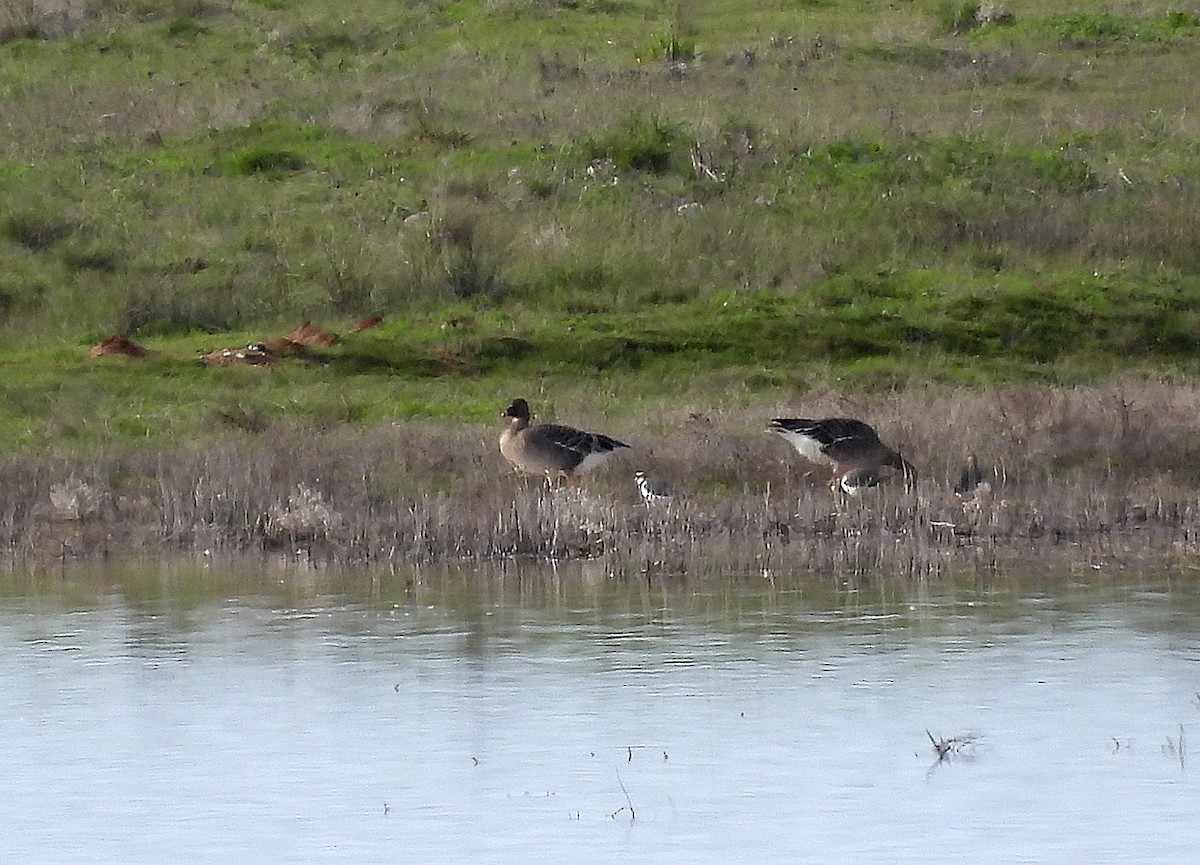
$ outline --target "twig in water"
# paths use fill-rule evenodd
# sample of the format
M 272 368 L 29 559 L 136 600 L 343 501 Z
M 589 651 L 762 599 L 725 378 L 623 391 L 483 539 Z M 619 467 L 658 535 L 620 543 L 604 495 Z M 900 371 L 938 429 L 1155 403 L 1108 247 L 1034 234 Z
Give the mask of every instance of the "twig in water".
M 1185 731 L 1183 725 L 1180 725 L 1178 739 L 1167 737 L 1166 743 L 1162 746 L 1162 750 L 1165 755 L 1177 757 L 1182 772 L 1186 767 L 1186 750 Z
M 958 757 L 969 758 L 973 756 L 973 750 L 980 737 L 975 733 L 965 733 L 947 738 L 935 737 L 927 728 L 926 733 L 930 740 L 937 758 L 936 764 Z
M 619 785 L 626 799 L 628 808 L 630 815 L 630 823 L 634 822 L 636 818 L 636 814 L 630 797 L 621 777 L 618 769 L 616 772 Z M 624 807 L 612 813 L 610 817 L 615 819 L 615 816 L 625 809 Z

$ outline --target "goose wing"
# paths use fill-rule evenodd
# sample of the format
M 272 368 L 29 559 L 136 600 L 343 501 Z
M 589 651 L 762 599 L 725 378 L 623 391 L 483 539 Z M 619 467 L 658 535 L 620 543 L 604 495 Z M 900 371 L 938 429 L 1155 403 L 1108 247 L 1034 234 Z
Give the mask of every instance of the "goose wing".
M 552 456 L 553 462 L 570 471 L 579 467 L 590 458 L 605 457 L 620 448 L 629 448 L 627 444 L 603 434 L 586 432 L 572 427 L 554 424 L 542 424 L 530 429 L 527 438 L 527 447 L 534 448 L 548 457 Z
M 843 418 L 811 419 L 791 418 L 776 418 L 771 421 L 770 430 L 786 438 L 801 454 L 814 461 L 838 464 L 859 460 L 886 450 L 872 427 L 859 420 Z

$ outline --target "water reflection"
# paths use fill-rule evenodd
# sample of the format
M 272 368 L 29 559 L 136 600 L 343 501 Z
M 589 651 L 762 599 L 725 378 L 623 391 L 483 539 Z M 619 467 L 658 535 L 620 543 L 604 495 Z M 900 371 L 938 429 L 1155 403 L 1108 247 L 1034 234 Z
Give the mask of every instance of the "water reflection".
M 1187 757 L 1188 736 L 1200 714 L 1200 593 L 1190 576 L 1174 573 L 967 574 L 935 581 L 751 575 L 659 580 L 574 568 L 511 564 L 494 570 L 336 571 L 201 561 L 160 563 L 95 572 L 7 575 L 0 580 L 0 757 L 6 769 L 0 854 L 5 861 L 237 862 L 530 861 L 995 861 L 1188 861 L 1197 789 Z M 938 763 L 930 742 L 969 734 L 979 740 Z

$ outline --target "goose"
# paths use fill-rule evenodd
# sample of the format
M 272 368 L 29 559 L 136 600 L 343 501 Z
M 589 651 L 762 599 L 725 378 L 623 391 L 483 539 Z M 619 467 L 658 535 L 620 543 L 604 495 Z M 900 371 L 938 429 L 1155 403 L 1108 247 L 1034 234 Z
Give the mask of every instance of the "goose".
M 831 488 L 837 489 L 846 474 L 856 470 L 864 470 L 875 473 L 884 466 L 899 470 L 903 475 L 907 486 L 911 487 L 915 482 L 917 474 L 916 469 L 896 451 L 882 443 L 874 429 L 860 420 L 843 418 L 810 419 L 788 418 L 777 418 L 772 420 L 768 430 L 783 437 L 803 456 L 810 461 L 829 465 L 833 472 Z
M 565 479 L 568 485 L 573 484 L 579 474 L 592 469 L 606 461 L 616 451 L 630 446 L 604 434 L 585 432 L 569 426 L 553 424 L 533 424 L 531 411 L 525 398 L 516 398 L 500 416 L 507 421 L 499 439 L 500 453 L 520 471 L 531 474 L 543 474 L 552 482 L 558 479 Z

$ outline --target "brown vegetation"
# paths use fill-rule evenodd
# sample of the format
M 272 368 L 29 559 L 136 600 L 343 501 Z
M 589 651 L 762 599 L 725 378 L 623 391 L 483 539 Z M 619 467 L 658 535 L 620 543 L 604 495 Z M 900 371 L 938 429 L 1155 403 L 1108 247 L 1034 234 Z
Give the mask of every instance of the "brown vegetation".
M 870 403 L 835 393 L 798 405 L 730 407 L 658 417 L 652 430 L 632 418 L 591 419 L 630 442 L 634 448 L 579 489 L 548 490 L 542 481 L 519 478 L 506 468 L 496 448 L 498 427 L 417 423 L 322 434 L 268 424 L 269 434 L 250 439 L 230 434 L 169 455 L 132 450 L 80 465 L 49 457 L 7 457 L 0 465 L 0 545 L 32 555 L 65 548 L 80 554 L 129 548 L 276 549 L 323 555 L 338 561 L 412 561 L 596 557 L 619 569 L 664 575 L 714 570 L 762 574 L 843 572 L 924 575 L 948 569 L 984 567 L 1031 556 L 1068 567 L 1105 568 L 1145 557 L 1192 557 L 1200 547 L 1200 461 L 1191 424 L 1200 406 L 1200 389 L 1140 383 L 1135 386 L 1065 390 L 1023 386 L 976 393 L 937 391 L 898 394 Z M 923 471 L 915 492 L 887 483 L 852 500 L 829 493 L 826 470 L 803 462 L 786 443 L 765 432 L 765 420 L 781 410 L 802 408 L 810 413 L 868 416 Z M 992 494 L 963 503 L 952 490 L 968 446 L 998 478 Z M 634 470 L 647 468 L 667 479 L 678 495 L 649 505 L 638 495 Z

